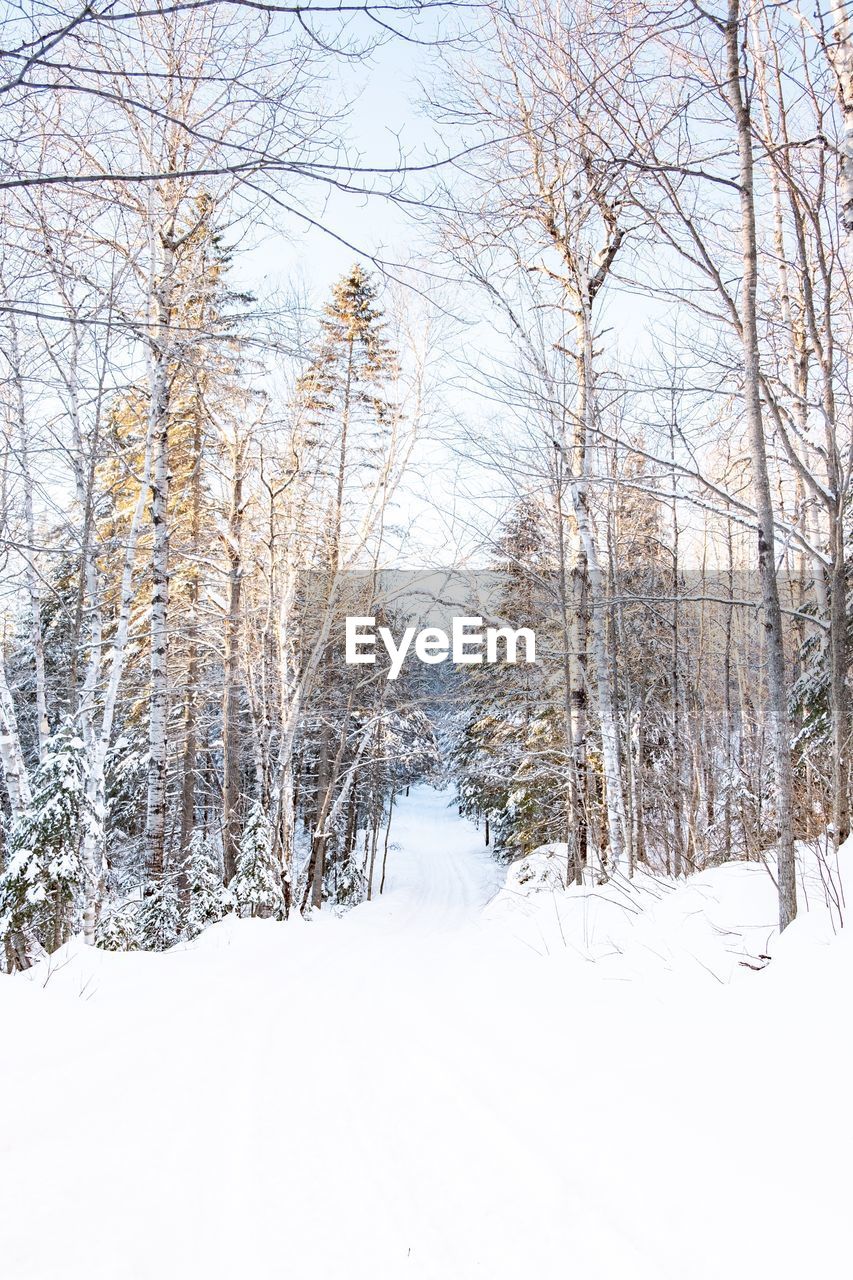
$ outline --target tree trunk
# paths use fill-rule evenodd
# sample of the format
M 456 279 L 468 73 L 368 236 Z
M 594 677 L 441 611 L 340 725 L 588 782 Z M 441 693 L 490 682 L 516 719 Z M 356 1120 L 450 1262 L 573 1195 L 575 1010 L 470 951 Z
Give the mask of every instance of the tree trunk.
M 33 484 L 30 469 L 30 452 L 29 431 L 18 340 L 18 333 L 14 315 L 10 313 L 9 320 L 10 343 L 8 357 L 12 376 L 18 432 L 18 453 L 22 482 L 22 497 L 26 535 L 29 546 L 25 559 L 27 590 L 29 598 L 31 617 L 29 640 L 34 662 L 38 756 L 40 763 L 44 760 L 50 732 L 48 719 L 43 636 L 39 579 L 31 558 L 37 543 L 33 502 Z
M 152 462 L 154 424 L 149 416 L 142 478 L 139 493 L 125 543 L 118 613 L 112 645 L 108 679 L 104 695 L 100 727 L 95 737 L 87 767 L 84 794 L 87 817 L 81 843 L 81 863 L 84 881 L 82 922 L 84 943 L 93 946 L 105 876 L 106 761 L 111 739 L 116 703 L 125 661 L 134 588 L 133 573 L 139 534 L 143 518 Z M 101 627 L 100 610 L 96 608 L 93 613 L 91 651 L 81 699 L 82 708 L 90 706 L 94 699 L 101 666 Z
M 395 794 L 392 790 L 390 801 L 388 821 L 385 833 L 380 884 L 380 896 L 384 892 L 387 868 L 387 862 L 389 847 L 389 841 L 394 802 L 395 800 Z
M 736 764 L 734 752 L 734 701 L 732 697 L 732 651 L 734 627 L 734 606 L 731 602 L 734 597 L 734 561 L 731 520 L 726 523 L 727 535 L 727 582 L 729 602 L 726 608 L 726 618 L 723 657 L 724 722 L 725 745 L 724 753 L 725 765 L 725 787 L 723 821 L 723 851 L 726 861 L 732 858 L 732 795 L 734 790 Z
M 625 812 L 618 737 L 607 649 L 606 620 L 606 585 L 600 564 L 597 539 L 588 499 L 589 454 L 593 439 L 595 411 L 593 376 L 591 320 L 587 300 L 583 299 L 577 315 L 577 336 L 578 404 L 576 438 L 572 445 L 570 479 L 570 490 L 588 574 L 590 594 L 589 638 L 594 667 L 601 736 L 608 843 L 613 867 L 619 866 L 625 847 Z
M 200 595 L 199 582 L 199 566 L 201 527 L 201 410 L 197 407 L 194 420 L 192 440 L 193 462 L 191 497 L 190 549 L 191 562 L 187 596 L 188 617 L 187 622 L 187 669 L 184 712 L 184 746 L 182 768 L 180 847 L 183 855 L 189 844 L 195 824 L 196 775 L 198 748 L 198 729 L 199 659 L 198 644 Z
M 792 798 L 792 775 L 782 619 L 774 554 L 775 530 L 760 394 L 760 370 L 757 319 L 758 260 L 755 213 L 752 138 L 750 113 L 741 78 L 740 55 L 740 0 L 729 0 L 728 17 L 724 28 L 727 63 L 726 93 L 736 123 L 738 147 L 743 277 L 741 324 L 745 406 L 758 525 L 758 563 L 766 639 L 770 730 L 774 755 L 779 909 L 780 931 L 796 917 L 796 890 Z
M 239 650 L 242 619 L 242 548 L 244 448 L 235 440 L 232 461 L 232 489 L 227 542 L 227 553 L 229 561 L 229 595 L 225 631 L 223 708 L 223 836 L 224 868 L 226 883 L 235 876 L 239 835 L 240 765 L 240 743 Z
M 679 577 L 679 529 L 675 477 L 673 472 L 671 512 L 673 527 L 673 536 L 671 558 L 672 569 L 671 584 L 673 599 L 671 659 L 670 679 L 672 694 L 672 719 L 671 726 L 672 748 L 672 810 L 673 818 L 672 861 L 671 870 L 674 877 L 680 877 L 683 869 L 684 834 L 683 791 L 684 782 L 683 753 L 683 731 L 680 638 Z M 670 452 L 674 461 L 674 419 L 670 419 Z
M 847 612 L 846 607 L 847 590 L 844 542 L 844 514 L 839 500 L 832 530 L 832 558 L 830 612 L 830 697 L 833 739 L 833 826 L 836 845 L 843 843 L 850 834 L 850 739 L 851 733 L 850 696 L 847 682 L 848 660 Z
M 175 251 L 163 237 L 162 272 L 156 286 L 157 338 L 153 352 L 149 415 L 152 428 L 151 514 L 153 530 L 152 561 L 152 595 L 150 621 L 149 761 L 146 834 L 149 874 L 155 879 L 161 877 L 164 869 L 165 849 L 169 690 L 168 681 L 169 525 L 168 521 L 169 467 L 170 371 L 168 332 L 171 318 L 171 295 Z
M 587 775 L 586 742 L 587 727 L 585 658 L 586 642 L 586 565 L 581 545 L 575 545 L 575 562 L 571 571 L 572 598 L 570 603 L 568 592 L 565 533 L 562 496 L 562 454 L 559 454 L 556 499 L 559 587 L 563 649 L 564 713 L 567 748 L 570 757 L 569 778 L 569 798 L 571 818 L 571 862 L 567 869 L 567 883 L 572 876 L 577 884 L 581 884 L 587 859 Z M 582 443 L 576 431 L 576 451 L 582 455 Z

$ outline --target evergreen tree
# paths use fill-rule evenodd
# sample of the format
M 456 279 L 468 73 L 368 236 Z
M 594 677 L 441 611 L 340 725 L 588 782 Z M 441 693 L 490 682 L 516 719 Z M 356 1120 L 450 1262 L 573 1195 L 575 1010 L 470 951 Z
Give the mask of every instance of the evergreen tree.
M 175 877 L 164 875 L 152 881 L 146 888 L 139 911 L 138 922 L 138 944 L 142 950 L 162 951 L 169 949 L 179 941 L 181 933 L 181 913 L 180 896 Z
M 0 880 L 0 932 L 10 957 L 21 953 L 18 945 L 23 936 L 33 939 L 47 952 L 53 952 L 66 941 L 73 929 L 76 898 L 82 884 L 79 846 L 83 785 L 83 743 L 75 734 L 70 722 L 65 721 L 50 740 L 44 760 L 36 771 L 31 808 L 12 828 L 9 839 L 9 863 Z
M 127 951 L 136 949 L 139 939 L 139 925 L 140 903 L 134 899 L 121 902 L 114 902 L 108 905 L 102 913 L 97 926 L 97 944 L 101 949 L 111 951 Z
M 398 358 L 385 336 L 382 312 L 376 305 L 378 290 L 363 268 L 357 264 L 333 287 L 331 300 L 326 306 L 314 357 L 298 382 L 297 399 L 309 429 L 309 441 L 318 447 L 321 476 L 331 485 L 328 560 L 333 570 L 338 566 L 345 521 L 345 500 L 348 488 L 361 489 L 375 465 L 396 407 L 389 395 L 388 385 L 398 373 Z
M 185 862 L 185 875 L 187 883 L 187 902 L 184 929 L 185 936 L 190 939 L 198 935 L 208 926 L 220 920 L 227 910 L 228 896 L 223 885 L 219 859 L 212 841 L 203 829 L 196 828 L 193 832 L 187 847 Z
M 333 288 L 331 301 L 326 305 L 315 353 L 297 385 L 297 410 L 303 418 L 306 443 L 315 458 L 317 489 L 324 508 L 321 553 L 322 572 L 316 585 L 320 598 L 318 614 L 322 614 L 337 574 L 346 559 L 347 536 L 358 528 L 363 512 L 363 495 L 374 479 L 398 409 L 388 389 L 398 372 L 398 357 L 385 336 L 382 313 L 377 306 L 377 288 L 358 263 Z M 325 654 L 314 700 L 315 722 L 307 725 L 308 735 L 316 734 L 312 785 L 314 817 L 331 810 L 335 799 L 335 726 L 340 720 L 342 681 Z M 327 841 L 338 833 L 316 832 L 310 866 L 308 899 L 319 908 L 330 887 L 336 900 L 340 890 L 350 898 L 360 892 L 353 871 L 343 867 L 339 856 L 337 868 L 327 868 Z
M 272 829 L 268 818 L 258 800 L 251 805 L 244 827 L 237 862 L 237 872 L 229 886 L 238 914 L 242 916 L 280 918 L 285 910 L 279 867 L 274 854 Z
M 458 673 L 469 710 L 453 752 L 458 772 L 457 788 L 462 812 L 474 817 L 485 816 L 496 851 L 507 857 L 532 850 L 537 845 L 566 838 L 566 808 L 556 801 L 564 791 L 568 760 L 561 709 L 563 690 L 557 669 L 549 673 L 542 663 L 535 665 L 520 664 L 503 669 L 499 682 L 487 666 L 471 666 Z M 542 508 L 533 497 L 521 498 L 507 521 L 496 568 L 500 589 L 497 604 L 499 614 L 515 627 L 529 627 L 537 636 L 540 659 L 553 629 L 553 601 L 549 585 L 551 550 Z

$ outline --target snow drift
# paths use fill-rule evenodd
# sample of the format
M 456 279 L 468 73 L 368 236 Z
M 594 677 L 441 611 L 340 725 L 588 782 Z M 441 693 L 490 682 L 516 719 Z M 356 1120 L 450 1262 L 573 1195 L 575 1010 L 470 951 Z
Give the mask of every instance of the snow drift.
M 833 1168 L 849 1162 L 851 1120 L 846 1026 L 853 954 L 849 932 L 833 935 L 829 913 L 817 903 L 780 939 L 773 937 L 773 886 L 763 866 L 723 866 L 678 886 L 647 881 L 526 893 L 516 866 L 504 888 L 475 831 L 432 792 L 418 791 L 403 806 L 389 858 L 387 894 L 342 918 L 276 923 L 228 919 L 187 945 L 162 954 L 101 954 L 72 945 L 26 975 L 0 980 L 0 1016 L 4 1030 L 0 1267 L 8 1280 L 131 1280 L 299 1277 L 303 1280 L 461 1280 L 580 1275 L 586 1280 L 711 1280 L 846 1275 L 850 1261 L 848 1190 Z M 761 953 L 774 956 L 761 972 L 738 963 Z

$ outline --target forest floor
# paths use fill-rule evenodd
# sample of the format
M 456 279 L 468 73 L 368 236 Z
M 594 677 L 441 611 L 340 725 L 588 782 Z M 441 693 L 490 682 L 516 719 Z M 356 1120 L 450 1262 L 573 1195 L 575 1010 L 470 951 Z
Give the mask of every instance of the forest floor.
M 851 1275 L 851 1107 L 849 1023 L 853 948 L 850 928 L 836 938 L 817 908 L 774 942 L 772 882 L 762 866 L 733 863 L 685 883 L 530 893 L 530 877 L 498 867 L 483 848 L 481 835 L 435 792 L 417 787 L 395 815 L 384 896 L 347 914 L 287 923 L 226 920 L 192 943 L 163 954 L 91 953 L 74 944 L 26 975 L 0 979 L 0 1274 L 8 1280 L 197 1280 L 290 1277 L 300 1280 L 552 1280 L 754 1280 Z M 770 947 L 774 959 L 760 973 L 739 963 Z

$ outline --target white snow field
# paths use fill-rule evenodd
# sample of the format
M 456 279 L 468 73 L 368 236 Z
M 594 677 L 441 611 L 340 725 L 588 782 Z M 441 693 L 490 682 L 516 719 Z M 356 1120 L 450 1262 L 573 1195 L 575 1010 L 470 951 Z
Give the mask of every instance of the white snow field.
M 287 923 L 227 920 L 191 944 L 164 954 L 92 954 L 73 944 L 30 973 L 0 980 L 0 1025 L 3 1037 L 0 1130 L 0 1274 L 4 1280 L 213 1280 L 217 1278 L 320 1280 L 742 1280 L 831 1280 L 851 1276 L 851 930 L 835 937 L 812 880 L 809 914 L 774 942 L 774 890 L 764 867 L 733 863 L 674 887 L 649 880 L 565 891 L 547 887 L 547 852 L 505 877 L 443 795 L 418 787 L 395 814 L 385 895 L 345 915 Z M 760 973 L 738 962 L 769 947 L 774 959 Z

